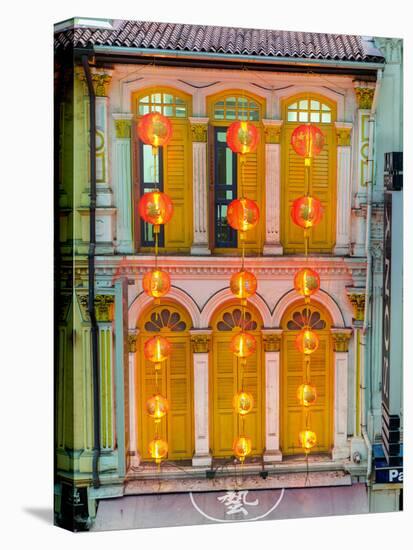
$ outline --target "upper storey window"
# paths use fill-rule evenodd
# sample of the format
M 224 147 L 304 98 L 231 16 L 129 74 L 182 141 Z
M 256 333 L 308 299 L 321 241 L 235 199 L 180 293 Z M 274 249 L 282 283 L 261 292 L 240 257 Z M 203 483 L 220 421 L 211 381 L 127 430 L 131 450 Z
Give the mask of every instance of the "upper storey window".
M 287 122 L 317 123 L 324 123 L 328 124 L 332 122 L 332 114 L 331 109 L 327 104 L 315 99 L 301 99 L 289 105 L 287 111 Z
M 226 120 L 231 121 L 240 120 L 259 121 L 261 117 L 260 106 L 257 102 L 244 96 L 229 96 L 219 100 L 214 104 L 213 117 L 216 120 Z
M 144 96 L 139 99 L 138 112 L 141 116 L 154 111 L 160 112 L 164 115 L 169 117 L 184 118 L 188 116 L 188 109 L 187 104 L 184 99 L 171 93 L 161 92 L 156 92 Z

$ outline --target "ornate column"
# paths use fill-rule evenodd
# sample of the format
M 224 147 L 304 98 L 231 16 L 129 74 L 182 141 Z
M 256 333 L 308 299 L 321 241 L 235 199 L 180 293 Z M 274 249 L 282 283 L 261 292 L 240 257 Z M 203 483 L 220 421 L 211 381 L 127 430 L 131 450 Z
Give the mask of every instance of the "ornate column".
M 282 460 L 282 455 L 279 447 L 280 445 L 280 352 L 282 329 L 263 329 L 262 332 L 264 345 L 265 363 L 265 382 L 266 394 L 265 398 L 266 406 L 266 428 L 265 445 L 264 462 L 270 463 L 277 462 Z
M 336 244 L 334 250 L 334 255 L 345 256 L 349 255 L 350 249 L 350 231 L 351 209 L 351 141 L 352 123 L 336 122 L 337 146 L 337 210 L 336 233 Z
M 282 120 L 275 120 L 263 119 L 265 138 L 265 164 L 266 168 L 265 177 L 265 202 L 266 206 L 265 219 L 265 240 L 263 250 L 263 255 L 282 255 L 283 249 L 280 240 L 280 223 L 281 201 L 281 162 L 280 139 Z
M 191 254 L 198 255 L 207 255 L 211 254 L 208 243 L 208 215 L 207 182 L 207 142 L 208 118 L 202 117 L 190 117 L 193 153 L 192 157 L 193 159 L 193 242 L 191 248 Z
M 352 332 L 352 328 L 344 329 L 336 329 L 332 328 L 331 332 L 333 340 L 334 360 L 334 366 L 335 370 L 334 375 L 335 382 L 334 403 L 334 445 L 332 454 L 333 460 L 349 458 L 350 453 L 350 448 L 348 438 L 348 428 L 347 424 L 348 402 L 348 347 Z
M 201 466 L 210 467 L 212 460 L 209 444 L 209 361 L 210 342 L 212 331 L 208 329 L 190 330 L 194 367 L 193 373 L 194 383 L 194 397 L 195 437 L 195 451 L 192 461 L 192 466 Z
M 115 196 L 117 209 L 116 232 L 116 248 L 118 252 L 126 254 L 133 254 L 132 217 L 132 180 L 131 157 L 131 127 L 133 115 L 130 113 L 115 113 L 113 116 L 115 124 L 114 156 L 113 171 L 113 185 L 115 192 Z
M 96 205 L 96 254 L 109 254 L 114 252 L 115 223 L 114 219 L 116 210 L 113 206 L 113 195 L 109 180 L 108 145 L 109 141 L 108 122 L 108 106 L 109 102 L 108 93 L 113 71 L 105 68 L 91 68 L 93 85 L 96 97 L 96 183 L 97 190 Z M 90 186 L 89 182 L 89 188 L 82 193 L 81 206 L 78 210 L 82 217 L 82 241 L 88 241 L 89 235 L 89 218 Z M 84 94 L 88 96 L 86 81 L 83 69 L 79 68 L 76 73 L 79 79 L 83 82 Z M 88 133 L 88 116 L 85 129 Z
M 137 467 L 140 463 L 140 454 L 137 445 L 137 417 L 136 413 L 137 409 L 136 397 L 137 393 L 136 380 L 136 353 L 137 349 L 136 346 L 138 333 L 138 329 L 128 329 L 128 344 L 129 366 L 129 407 L 130 427 L 129 425 L 130 433 L 130 449 L 131 465 Z
M 375 89 L 375 84 L 371 82 L 354 81 L 354 85 L 358 108 L 357 115 L 357 134 L 355 151 L 356 167 L 356 174 L 353 186 L 353 193 L 354 197 L 352 215 L 352 249 L 351 254 L 354 256 L 365 256 L 365 226 L 367 191 L 369 140 L 370 113 Z

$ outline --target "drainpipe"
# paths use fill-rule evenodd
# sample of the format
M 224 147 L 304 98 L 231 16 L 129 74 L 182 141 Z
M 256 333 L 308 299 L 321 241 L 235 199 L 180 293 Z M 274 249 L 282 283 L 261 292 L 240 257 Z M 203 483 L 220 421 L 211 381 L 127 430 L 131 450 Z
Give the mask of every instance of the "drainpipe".
M 82 55 L 82 63 L 87 83 L 90 103 L 89 104 L 90 160 L 90 203 L 89 207 L 90 223 L 89 227 L 90 231 L 88 257 L 88 309 L 91 325 L 91 348 L 92 362 L 94 434 L 93 454 L 92 465 L 93 485 L 96 489 L 100 486 L 99 473 L 100 443 L 100 388 L 99 371 L 98 348 L 98 327 L 95 312 L 94 301 L 95 303 L 95 259 L 96 237 L 96 151 L 96 122 L 95 95 L 90 68 L 87 55 Z
M 371 344 L 371 336 L 369 339 L 369 346 L 366 345 L 366 335 L 370 328 L 370 309 L 372 277 L 371 229 L 373 177 L 375 177 L 374 164 L 375 166 L 375 149 L 374 145 L 376 116 L 377 101 L 382 79 L 382 70 L 377 70 L 377 80 L 371 110 L 369 121 L 369 141 L 368 164 L 368 178 L 367 182 L 368 190 L 367 198 L 366 227 L 365 249 L 367 262 L 366 279 L 366 290 L 363 329 L 362 330 L 364 345 L 364 367 L 362 372 L 361 389 L 361 431 L 368 450 L 367 462 L 368 460 L 367 479 L 369 482 L 372 466 L 372 446 L 368 435 L 366 423 L 366 370 L 367 364 L 369 364 L 370 380 L 370 385 L 372 381 Z M 372 408 L 372 401 L 369 406 Z

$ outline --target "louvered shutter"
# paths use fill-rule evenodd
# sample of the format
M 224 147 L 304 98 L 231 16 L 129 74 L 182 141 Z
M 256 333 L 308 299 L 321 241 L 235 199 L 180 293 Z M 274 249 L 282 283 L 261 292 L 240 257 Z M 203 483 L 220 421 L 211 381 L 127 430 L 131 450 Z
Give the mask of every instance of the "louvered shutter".
M 244 165 L 243 186 L 243 192 L 244 196 L 257 202 L 260 210 L 260 220 L 256 227 L 246 233 L 245 248 L 257 253 L 261 251 L 262 245 L 262 229 L 265 219 L 264 205 L 262 199 L 263 195 L 262 190 L 265 186 L 265 182 L 262 167 L 262 145 L 259 145 L 257 152 L 246 154 L 246 161 Z M 238 161 L 238 196 L 241 197 L 241 181 L 242 175 L 240 161 Z M 241 244 L 238 240 L 238 247 Z
M 330 252 L 334 246 L 335 240 L 336 198 L 336 168 L 334 136 L 332 128 L 322 126 L 322 130 L 325 137 L 325 145 L 321 153 L 313 159 L 311 171 L 312 175 L 310 193 L 321 201 L 324 209 L 323 220 L 310 233 L 309 249 L 313 252 Z M 284 140 L 284 166 L 282 186 L 283 192 L 282 227 L 283 231 L 282 242 L 285 251 L 291 253 L 302 252 L 304 248 L 303 237 L 303 230 L 292 222 L 290 213 L 292 204 L 294 200 L 305 193 L 305 181 L 304 158 L 296 154 L 291 145 L 291 135 L 296 126 L 286 124 Z
M 190 173 L 191 161 L 192 156 L 191 151 L 191 143 L 189 137 L 189 127 L 187 123 L 173 122 L 173 135 L 164 152 L 164 191 L 169 195 L 173 202 L 174 208 L 174 214 L 172 220 L 165 227 L 165 245 L 166 249 L 178 251 L 188 251 L 191 244 L 192 216 L 192 194 L 191 187 L 192 177 Z

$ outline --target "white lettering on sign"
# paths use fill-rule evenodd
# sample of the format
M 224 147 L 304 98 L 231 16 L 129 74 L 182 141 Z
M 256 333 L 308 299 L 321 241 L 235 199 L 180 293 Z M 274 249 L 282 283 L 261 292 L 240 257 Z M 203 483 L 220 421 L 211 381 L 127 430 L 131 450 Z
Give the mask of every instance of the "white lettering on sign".
M 248 511 L 246 510 L 245 506 L 257 506 L 259 502 L 258 499 L 248 502 L 247 500 L 248 490 L 241 491 L 227 491 L 226 495 L 217 498 L 217 500 L 224 504 L 227 508 L 225 514 L 230 515 L 240 512 L 244 513 L 244 516 L 248 515 Z
M 391 469 L 393 470 L 389 470 L 389 481 L 392 482 L 396 480 L 399 482 L 403 482 L 403 471 L 400 471 L 396 469 Z

